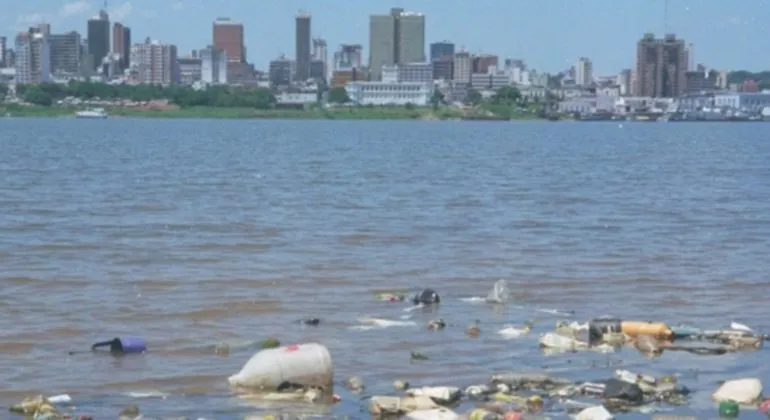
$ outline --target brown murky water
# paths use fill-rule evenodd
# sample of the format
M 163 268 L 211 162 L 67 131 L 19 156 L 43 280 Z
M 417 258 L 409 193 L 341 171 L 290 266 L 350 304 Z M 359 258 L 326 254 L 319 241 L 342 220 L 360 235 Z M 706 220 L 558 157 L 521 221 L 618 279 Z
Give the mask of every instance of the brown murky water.
M 541 367 L 585 380 L 609 375 L 610 370 L 589 367 L 605 355 L 544 355 L 536 349 L 536 336 L 504 341 L 496 332 L 503 324 L 537 320 L 536 333 L 548 330 L 559 317 L 540 309 L 574 310 L 576 320 L 604 314 L 712 326 L 737 321 L 770 330 L 763 294 L 767 286 L 770 222 L 770 149 L 764 125 L 700 124 L 518 124 L 399 122 L 64 120 L 4 119 L 0 131 L 0 305 L 4 315 L 0 320 L 0 401 L 7 405 L 26 395 L 70 393 L 81 410 L 111 418 L 122 407 L 136 402 L 149 415 L 181 415 L 229 418 L 259 409 L 230 395 L 224 380 L 245 362 L 253 350 L 234 350 L 228 358 L 214 355 L 211 347 L 220 342 L 256 340 L 275 335 L 285 342 L 316 340 L 330 347 L 339 381 L 352 374 L 363 376 L 370 392 L 390 392 L 390 381 L 403 378 L 417 384 L 482 383 L 493 370 Z M 673 353 L 653 362 L 627 351 L 611 356 L 631 368 L 653 373 L 700 369 L 686 384 L 696 391 L 690 413 L 714 413 L 708 397 L 718 379 L 749 375 L 769 376 L 762 352 L 707 358 Z M 402 304 L 374 302 L 372 290 L 389 287 L 423 288 L 435 287 L 445 300 L 437 312 L 404 312 Z M 129 334 L 145 338 L 151 351 L 145 356 L 117 358 L 66 352 L 87 349 L 93 342 Z M 504 309 L 465 302 L 462 297 L 483 296 L 498 278 L 508 278 L 516 302 Z M 365 331 L 350 330 L 363 315 L 414 319 L 420 326 Z M 356 398 L 340 389 L 344 402 L 320 411 L 362 417 Z M 421 326 L 438 316 L 457 326 L 431 333 Z M 469 340 L 462 330 L 475 319 L 481 320 L 482 337 Z M 308 315 L 324 319 L 319 327 L 303 327 L 292 322 Z M 168 393 L 166 400 L 132 398 L 128 392 Z M 409 350 L 424 352 L 431 360 L 409 363 Z

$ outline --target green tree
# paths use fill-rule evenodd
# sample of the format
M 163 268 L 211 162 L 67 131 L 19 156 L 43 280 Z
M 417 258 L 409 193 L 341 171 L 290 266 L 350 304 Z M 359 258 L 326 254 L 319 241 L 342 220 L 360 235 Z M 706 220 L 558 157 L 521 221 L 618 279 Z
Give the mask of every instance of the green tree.
M 483 100 L 481 93 L 476 90 L 472 89 L 467 90 L 466 99 L 465 103 L 470 104 L 476 106 L 474 105 L 479 105 Z
M 517 103 L 521 100 L 522 96 L 519 90 L 515 87 L 506 85 L 499 88 L 496 93 L 492 98 L 493 102 L 497 104 L 508 105 L 508 106 L 513 105 Z
M 345 88 L 343 87 L 333 87 L 329 92 L 328 97 L 328 101 L 332 103 L 341 104 L 347 103 L 351 101 L 349 97 Z
M 432 106 L 434 110 L 438 110 L 438 109 L 441 104 L 445 104 L 445 99 L 444 95 L 441 91 L 437 90 L 435 90 L 430 100 Z
M 0 102 L 8 93 L 9 89 L 7 85 L 5 84 L 0 84 Z
M 48 107 L 53 104 L 53 100 L 51 95 L 38 87 L 34 87 L 25 90 L 23 97 L 24 101 L 31 104 Z

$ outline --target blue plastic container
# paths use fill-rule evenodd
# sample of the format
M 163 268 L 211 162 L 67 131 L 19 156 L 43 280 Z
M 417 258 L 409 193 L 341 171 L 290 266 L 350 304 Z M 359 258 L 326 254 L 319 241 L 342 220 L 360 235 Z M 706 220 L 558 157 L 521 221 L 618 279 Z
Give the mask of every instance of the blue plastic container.
M 114 339 L 93 344 L 91 348 L 94 351 L 105 347 L 109 347 L 109 352 L 117 354 L 123 354 L 142 353 L 147 350 L 146 345 L 143 339 L 139 337 L 126 337 L 122 338 L 116 337 Z

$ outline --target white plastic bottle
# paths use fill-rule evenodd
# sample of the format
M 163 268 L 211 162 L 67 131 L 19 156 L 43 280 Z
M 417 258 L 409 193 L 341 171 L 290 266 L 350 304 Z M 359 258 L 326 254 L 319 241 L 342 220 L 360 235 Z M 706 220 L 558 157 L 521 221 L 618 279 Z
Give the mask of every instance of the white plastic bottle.
M 333 378 L 333 363 L 328 349 L 323 345 L 316 343 L 305 343 L 307 344 L 292 345 L 259 351 L 251 357 L 239 372 L 229 377 L 228 381 L 233 387 L 267 390 L 273 390 L 285 383 L 321 387 L 325 390 L 331 390 Z

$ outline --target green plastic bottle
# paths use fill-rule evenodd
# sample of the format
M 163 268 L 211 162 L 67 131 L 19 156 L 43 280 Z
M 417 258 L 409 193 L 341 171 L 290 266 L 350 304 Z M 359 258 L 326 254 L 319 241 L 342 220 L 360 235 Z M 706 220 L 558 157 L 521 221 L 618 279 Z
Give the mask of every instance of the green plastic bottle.
M 739 406 L 736 402 L 732 401 L 727 401 L 719 404 L 719 414 L 721 418 L 737 418 L 739 414 Z

